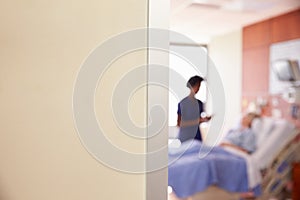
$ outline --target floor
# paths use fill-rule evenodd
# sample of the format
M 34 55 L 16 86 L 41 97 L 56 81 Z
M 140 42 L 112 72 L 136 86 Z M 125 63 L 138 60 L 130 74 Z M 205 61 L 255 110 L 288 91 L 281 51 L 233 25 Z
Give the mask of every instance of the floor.
M 169 194 L 168 200 L 218 200 L 216 199 L 225 200 L 239 200 L 239 194 L 237 193 L 230 193 L 226 191 L 215 186 L 210 186 L 208 189 L 202 192 L 186 198 L 181 199 L 177 197 L 174 193 Z

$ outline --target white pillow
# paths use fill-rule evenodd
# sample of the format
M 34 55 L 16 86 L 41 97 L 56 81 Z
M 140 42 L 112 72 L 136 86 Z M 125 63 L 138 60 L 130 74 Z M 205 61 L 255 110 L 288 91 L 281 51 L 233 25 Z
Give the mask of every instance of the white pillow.
M 258 148 L 267 140 L 272 132 L 272 130 L 274 127 L 274 119 L 269 117 L 263 117 L 259 119 L 260 121 L 261 122 L 256 125 L 257 126 L 255 131 L 254 131 L 256 135 L 256 144 Z
M 257 137 L 258 133 L 259 133 L 261 132 L 263 124 L 261 123 L 263 123 L 261 118 L 256 118 L 252 121 L 251 128 Z
M 253 159 L 257 162 L 259 168 L 263 168 L 267 167 L 282 148 L 299 132 L 296 128 L 295 130 L 295 126 L 286 120 L 282 119 L 278 120 L 272 120 L 273 124 L 272 127 L 273 126 L 270 131 L 271 131 L 264 140 L 262 140 L 260 145 L 257 149 L 252 155 Z

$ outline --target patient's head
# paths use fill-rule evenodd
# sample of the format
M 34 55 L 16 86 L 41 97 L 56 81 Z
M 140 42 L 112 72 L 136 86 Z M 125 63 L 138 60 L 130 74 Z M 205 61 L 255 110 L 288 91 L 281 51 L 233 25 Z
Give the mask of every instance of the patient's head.
M 242 123 L 241 121 L 243 127 L 251 128 L 252 121 L 257 117 L 258 117 L 258 115 L 254 113 L 248 113 L 244 115 L 242 119 Z

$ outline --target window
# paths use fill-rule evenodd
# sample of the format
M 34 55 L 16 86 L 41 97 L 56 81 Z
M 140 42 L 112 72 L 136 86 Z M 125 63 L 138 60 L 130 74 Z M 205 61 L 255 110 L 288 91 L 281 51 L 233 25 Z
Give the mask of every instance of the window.
M 189 78 L 195 75 L 199 75 L 205 79 L 207 75 L 207 46 L 178 44 L 170 44 L 170 50 L 171 52 L 169 58 L 170 71 L 169 82 L 170 89 L 169 92 L 169 126 L 175 126 L 177 123 L 177 108 L 179 101 L 189 94 L 189 90 L 186 86 L 186 82 L 187 82 Z M 207 90 L 206 81 L 202 81 L 200 89 L 196 96 L 200 100 L 205 103 L 207 99 Z

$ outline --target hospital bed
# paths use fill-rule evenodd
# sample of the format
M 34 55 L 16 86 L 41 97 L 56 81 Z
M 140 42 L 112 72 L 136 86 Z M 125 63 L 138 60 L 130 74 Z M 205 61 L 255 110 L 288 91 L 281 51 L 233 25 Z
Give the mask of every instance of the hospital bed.
M 291 174 L 294 161 L 295 163 L 300 161 L 299 155 L 300 149 L 300 136 L 299 134 L 288 142 L 285 146 L 277 155 L 265 172 L 264 178 L 262 182 L 263 192 L 261 199 L 273 199 L 271 198 L 283 199 L 282 195 L 282 191 L 288 189 L 289 191 L 292 183 L 291 180 Z
M 257 150 L 251 155 L 242 154 L 229 149 L 221 150 L 220 147 L 215 147 L 211 154 L 203 158 L 199 159 L 199 148 L 205 145 L 196 142 L 184 143 L 181 146 L 169 149 L 169 185 L 173 191 L 169 195 L 169 200 L 174 200 L 223 199 L 239 199 L 241 195 L 259 197 L 261 199 L 266 199 L 277 196 L 285 185 L 289 177 L 290 168 L 290 164 L 294 161 L 296 152 L 299 147 L 299 131 L 292 124 L 285 120 L 269 118 L 264 117 L 254 122 L 252 128 L 256 134 L 258 146 Z M 266 172 L 262 178 L 261 171 Z

